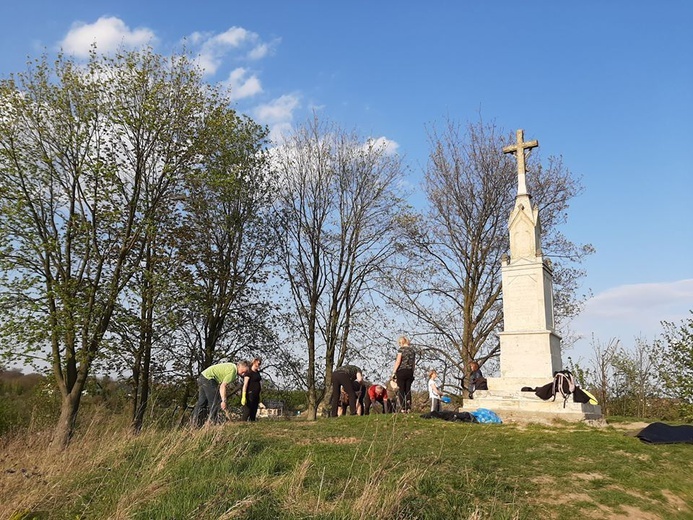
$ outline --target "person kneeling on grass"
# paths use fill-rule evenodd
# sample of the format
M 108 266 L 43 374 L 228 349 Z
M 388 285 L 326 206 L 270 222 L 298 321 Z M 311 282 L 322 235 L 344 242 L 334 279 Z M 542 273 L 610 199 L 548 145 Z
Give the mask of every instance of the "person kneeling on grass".
M 337 417 L 340 399 L 340 394 L 342 387 L 348 396 L 349 407 L 351 415 L 356 415 L 357 411 L 357 397 L 354 388 L 354 382 L 362 383 L 363 379 L 362 371 L 359 367 L 352 365 L 345 365 L 334 370 L 332 374 L 332 400 L 331 417 Z
M 193 426 L 200 427 L 204 422 L 211 423 L 216 423 L 218 413 L 220 408 L 226 412 L 227 408 L 226 400 L 229 386 L 234 383 L 239 375 L 243 377 L 249 370 L 248 362 L 242 361 L 237 364 L 233 363 L 222 363 L 210 366 L 202 372 L 198 378 L 198 400 L 193 410 L 192 419 Z M 207 412 L 205 417 L 205 409 Z

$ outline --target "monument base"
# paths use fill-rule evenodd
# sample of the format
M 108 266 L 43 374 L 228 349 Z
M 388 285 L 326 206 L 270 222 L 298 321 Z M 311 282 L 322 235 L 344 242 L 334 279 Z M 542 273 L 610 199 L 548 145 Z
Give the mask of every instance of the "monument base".
M 557 420 L 572 422 L 586 422 L 595 426 L 606 426 L 600 406 L 587 403 L 574 403 L 570 395 L 565 403 L 562 396 L 558 395 L 555 400 L 544 401 L 532 392 L 523 392 L 519 390 L 525 386 L 533 387 L 545 385 L 547 381 L 543 380 L 537 384 L 532 381 L 522 380 L 522 385 L 518 387 L 516 381 L 510 381 L 499 379 L 489 379 L 489 390 L 476 390 L 473 399 L 466 399 L 461 410 L 470 412 L 480 408 L 484 408 L 494 411 L 505 422 L 550 424 Z

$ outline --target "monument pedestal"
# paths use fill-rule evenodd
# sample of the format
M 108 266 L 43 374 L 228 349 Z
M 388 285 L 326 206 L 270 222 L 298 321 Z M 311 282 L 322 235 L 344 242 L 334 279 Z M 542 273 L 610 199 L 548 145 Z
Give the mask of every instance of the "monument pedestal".
M 474 399 L 465 400 L 461 411 L 474 411 L 479 408 L 486 408 L 492 410 L 499 415 L 504 422 L 552 424 L 555 420 L 560 420 L 570 422 L 587 422 L 593 425 L 602 426 L 606 424 L 603 419 L 600 405 L 573 403 L 571 395 L 565 403 L 560 394 L 553 400 L 544 401 L 531 392 L 522 392 L 518 390 L 524 386 L 542 386 L 548 382 L 544 380 L 541 384 L 533 385 L 529 380 L 522 380 L 521 385 L 517 390 L 513 391 L 509 389 L 484 391 L 480 390 L 474 393 Z M 505 380 L 502 385 L 511 384 L 510 380 Z M 493 384 L 493 379 L 489 379 L 489 389 Z

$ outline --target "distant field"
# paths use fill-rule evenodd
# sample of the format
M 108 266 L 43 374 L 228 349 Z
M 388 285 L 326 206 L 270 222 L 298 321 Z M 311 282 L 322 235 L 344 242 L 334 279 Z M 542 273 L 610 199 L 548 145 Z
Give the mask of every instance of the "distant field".
M 583 425 L 530 426 L 453 423 L 411 415 L 326 418 L 313 423 L 301 420 L 266 420 L 254 424 L 232 423 L 199 431 L 152 428 L 135 437 L 113 418 L 104 418 L 81 428 L 69 450 L 57 455 L 47 452 L 49 435 L 39 433 L 3 439 L 0 454 L 0 518 L 187 519 L 495 519 L 582 518 L 605 519 L 693 519 L 693 445 L 648 445 L 633 436 L 644 424 L 619 423 L 599 430 Z

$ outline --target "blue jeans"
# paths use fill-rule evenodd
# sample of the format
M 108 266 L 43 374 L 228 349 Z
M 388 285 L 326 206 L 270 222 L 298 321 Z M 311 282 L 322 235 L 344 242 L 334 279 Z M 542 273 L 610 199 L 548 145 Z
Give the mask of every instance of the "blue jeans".
M 208 420 L 216 421 L 221 404 L 221 397 L 219 391 L 219 385 L 216 381 L 205 378 L 202 374 L 197 379 L 199 388 L 198 395 L 198 400 L 193 410 L 192 417 L 192 422 L 194 426 L 198 427 Z

